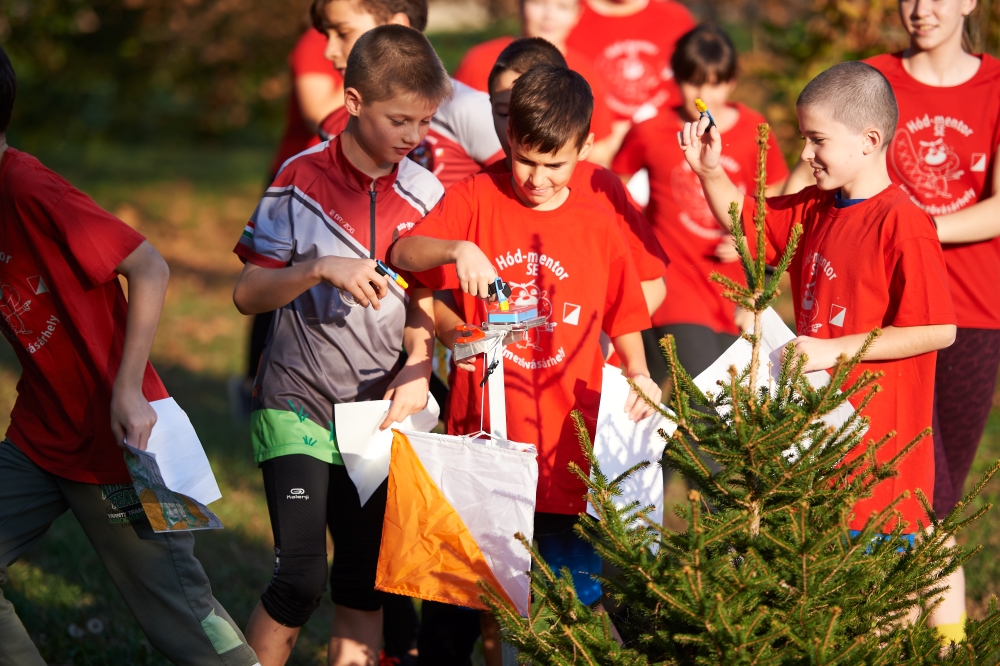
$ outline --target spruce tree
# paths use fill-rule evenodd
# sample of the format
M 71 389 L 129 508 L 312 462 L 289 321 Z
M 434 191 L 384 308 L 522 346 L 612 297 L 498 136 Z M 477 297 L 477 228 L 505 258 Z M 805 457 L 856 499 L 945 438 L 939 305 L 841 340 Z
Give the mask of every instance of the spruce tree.
M 825 388 L 813 389 L 803 374 L 804 359 L 786 352 L 774 385 L 756 386 L 762 312 L 776 300 L 780 275 L 789 266 L 802 230 L 797 228 L 772 277 L 765 272 L 764 247 L 767 125 L 759 126 L 755 253 L 748 251 L 735 203 L 729 211 L 747 280 L 745 287 L 716 274 L 729 299 L 755 314 L 754 333 L 743 334 L 754 350 L 748 368 L 730 368 L 729 382 L 703 394 L 678 362 L 672 338 L 662 342 L 674 386 L 669 400 L 677 430 L 667 439 L 662 465 L 678 471 L 690 486 L 687 505 L 674 507 L 688 529 L 676 533 L 648 519 L 645 505 L 614 506 L 624 478 L 653 462 L 643 462 L 614 480 L 601 473 L 580 415 L 575 415 L 582 445 L 590 460 L 592 475 L 573 469 L 585 482 L 598 519 L 583 515 L 577 530 L 617 572 L 601 580 L 607 596 L 617 608 L 613 618 L 625 644 L 615 639 L 609 614 L 579 602 L 569 571 L 553 572 L 533 548 L 530 616 L 522 618 L 487 586 L 484 598 L 500 620 L 504 640 L 518 647 L 523 663 L 562 665 L 710 665 L 1000 664 L 1000 612 L 994 598 L 985 621 L 968 621 L 966 643 L 943 646 L 935 630 L 926 625 L 928 610 L 943 590 L 941 580 L 980 549 L 947 548 L 946 541 L 990 508 L 965 517 L 972 499 L 999 468 L 995 464 L 976 487 L 948 516 L 936 517 L 927 498 L 918 493 L 932 524 L 919 526 L 914 546 L 901 538 L 902 523 L 894 505 L 870 517 L 859 535 L 851 537 L 848 526 L 853 506 L 879 482 L 896 474 L 897 463 L 919 442 L 920 436 L 886 464 L 877 463 L 875 451 L 887 442 L 866 440 L 863 408 L 878 390 L 878 375 L 866 371 L 849 384 L 848 377 L 880 332 L 875 329 L 854 358 L 840 357 Z M 840 428 L 827 427 L 821 418 L 852 397 L 861 408 Z M 861 445 L 866 453 L 845 463 L 845 454 Z

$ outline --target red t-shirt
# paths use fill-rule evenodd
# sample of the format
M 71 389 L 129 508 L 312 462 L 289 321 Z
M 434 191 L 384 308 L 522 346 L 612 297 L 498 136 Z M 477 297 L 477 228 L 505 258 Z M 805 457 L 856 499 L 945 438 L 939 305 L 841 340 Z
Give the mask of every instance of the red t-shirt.
M 909 195 L 913 202 L 933 216 L 950 214 L 991 197 L 994 160 L 1000 137 L 1000 61 L 988 55 L 981 55 L 982 64 L 974 77 L 960 86 L 936 87 L 918 82 L 904 70 L 901 54 L 884 54 L 865 61 L 882 71 L 892 85 L 899 108 L 899 122 L 895 136 L 889 148 L 889 172 L 892 179 Z M 964 328 L 1000 329 L 1000 237 L 983 242 L 944 245 L 944 253 L 958 325 Z
M 684 125 L 674 109 L 668 109 L 655 118 L 635 125 L 627 135 L 611 167 L 617 174 L 630 175 L 643 168 L 649 171 L 650 199 L 646 214 L 661 245 L 672 257 L 667 272 L 668 298 L 652 317 L 653 325 L 694 324 L 708 327 L 717 332 L 738 334 L 739 330 L 734 321 L 734 304 L 722 296 L 722 287 L 710 279 L 712 272 L 718 272 L 740 283 L 746 283 L 740 261 L 722 262 L 714 256 L 716 247 L 729 233 L 719 225 L 708 206 L 700 181 L 690 168 L 676 142 L 676 133 Z M 756 138 L 757 126 L 766 121 L 763 116 L 741 104 L 735 104 L 740 116 L 738 122 L 723 135 L 724 146 L 721 163 L 728 176 L 742 193 L 753 193 L 755 185 L 757 154 Z M 780 183 L 788 176 L 788 168 L 772 132 L 770 137 L 767 164 L 768 184 Z
M 767 199 L 767 262 L 775 263 L 786 247 L 793 225 L 802 224 L 803 235 L 789 270 L 798 334 L 825 339 L 868 333 L 875 328 L 955 324 L 955 316 L 948 290 L 947 272 L 932 220 L 911 202 L 901 189 L 894 185 L 864 202 L 840 209 L 834 208 L 835 194 L 811 186 L 794 195 Z M 884 464 L 931 424 L 936 351 L 903 359 L 860 363 L 848 379 L 851 384 L 865 371 L 884 373 L 878 381 L 882 389 L 864 410 L 871 423 L 864 442 L 877 441 L 894 429 L 897 435 L 881 448 L 876 458 Z M 933 497 L 934 455 L 932 438 L 926 437 L 899 465 L 899 475 L 876 486 L 873 496 L 857 504 L 851 529 L 859 529 L 871 513 L 885 508 L 907 489 L 912 495 L 898 505 L 912 533 L 919 518 L 927 526 L 928 520 L 913 491 L 920 487 L 928 498 Z M 755 201 L 748 196 L 743 207 L 744 226 L 749 237 L 753 238 Z M 848 455 L 848 461 L 865 452 L 860 446 Z M 863 396 L 854 398 L 855 407 Z
M 639 278 L 643 282 L 662 278 L 667 274 L 670 260 L 659 244 L 651 226 L 633 200 L 619 178 L 612 171 L 589 162 L 579 161 L 568 185 L 571 189 L 576 188 L 592 198 L 604 208 L 613 213 L 624 235 Z M 483 169 L 481 172 L 509 178 L 511 173 L 504 159 Z
M 599 341 L 602 330 L 612 338 L 650 327 L 638 279 L 625 240 L 609 212 L 581 192 L 572 190 L 566 202 L 556 210 L 542 212 L 524 208 L 514 193 L 509 178 L 482 173 L 454 185 L 440 204 L 409 233 L 416 235 L 473 241 L 492 259 L 501 277 L 511 285 L 514 305 L 536 305 L 549 324 L 532 330 L 525 341 L 507 346 L 504 352 L 508 435 L 512 440 L 535 444 L 538 449 L 539 476 L 536 511 L 569 514 L 585 510 L 585 486 L 567 469 L 570 461 L 587 469 L 570 413 L 580 409 L 591 432 L 596 425 L 603 363 Z M 456 371 L 449 400 L 448 433 L 467 434 L 480 430 L 482 356 L 477 358 L 477 372 Z M 435 289 L 459 289 L 454 270 L 443 267 L 417 275 L 421 282 Z M 484 301 L 463 294 L 458 301 L 459 312 L 466 322 L 479 323 L 486 320 Z M 483 428 L 489 431 L 489 417 L 486 413 Z
M 473 88 L 488 93 L 488 79 L 499 55 L 515 38 L 504 36 L 473 46 L 463 58 L 455 72 L 453 78 Z M 590 85 L 594 96 L 594 107 L 591 124 L 591 130 L 595 135 L 595 140 L 601 140 L 611 133 L 612 116 L 606 102 L 606 93 L 602 79 L 594 69 L 590 58 L 575 50 L 569 48 L 564 55 L 568 68 L 582 75 Z
M 318 135 L 310 130 L 302 116 L 302 112 L 294 86 L 297 78 L 306 74 L 319 74 L 328 75 L 342 86 L 342 78 L 331 62 L 323 56 L 328 42 L 327 36 L 310 27 L 300 38 L 290 55 L 288 60 L 291 72 L 292 84 L 286 107 L 285 129 L 270 168 L 270 174 L 276 174 L 286 160 L 302 151 L 319 143 L 321 139 Z
M 676 41 L 696 25 L 689 11 L 680 3 L 669 0 L 650 0 L 645 8 L 630 16 L 614 17 L 599 15 L 585 1 L 581 19 L 568 38 L 566 46 L 587 56 L 604 83 L 607 104 L 614 119 L 641 120 L 655 116 L 658 111 L 676 105 L 679 97 L 670 63 Z
M 39 467 L 57 476 L 85 483 L 130 483 L 130 478 L 110 427 L 110 399 L 121 358 L 128 306 L 114 268 L 143 242 L 144 237 L 108 213 L 30 155 L 8 147 L 0 165 L 0 279 L 2 324 L 0 330 L 12 345 L 23 369 L 6 436 Z M 169 396 L 151 365 L 147 364 L 141 391 L 150 402 Z

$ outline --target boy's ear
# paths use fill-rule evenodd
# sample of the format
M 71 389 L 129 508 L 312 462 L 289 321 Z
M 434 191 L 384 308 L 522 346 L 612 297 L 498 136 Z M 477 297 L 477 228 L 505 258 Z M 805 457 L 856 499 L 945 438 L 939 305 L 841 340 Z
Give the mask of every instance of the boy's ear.
M 405 13 L 397 12 L 389 19 L 388 24 L 402 25 L 408 27 L 412 27 L 409 18 Z
M 884 139 L 882 130 L 876 127 L 868 127 L 864 133 L 864 140 L 863 153 L 866 155 L 881 151 L 884 147 Z
M 595 140 L 595 136 L 592 131 L 588 136 L 580 150 L 577 158 L 581 161 L 585 161 L 589 156 L 593 148 Z
M 362 103 L 362 98 L 360 92 L 354 87 L 345 88 L 344 96 L 345 102 L 345 108 L 351 116 L 358 116 L 360 112 L 360 107 Z

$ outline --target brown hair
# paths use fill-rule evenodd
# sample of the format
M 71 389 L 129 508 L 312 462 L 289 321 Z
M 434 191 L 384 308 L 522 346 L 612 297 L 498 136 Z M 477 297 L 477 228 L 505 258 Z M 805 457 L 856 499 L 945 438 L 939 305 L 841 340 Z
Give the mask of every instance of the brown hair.
M 8 127 L 11 118 L 16 92 L 17 84 L 16 75 L 11 63 L 4 49 L 0 45 L 0 133 L 5 133 Z
M 313 0 L 310 10 L 310 17 L 314 28 L 325 34 L 331 27 L 328 23 L 325 10 L 329 3 L 335 1 L 342 1 L 357 2 L 360 8 L 374 16 L 380 24 L 387 24 L 392 16 L 398 13 L 406 15 L 409 21 L 410 27 L 422 32 L 426 28 L 428 12 L 427 0 Z
M 823 108 L 832 114 L 833 119 L 848 127 L 852 132 L 859 133 L 870 127 L 876 127 L 882 132 L 883 140 L 882 151 L 887 149 L 893 137 L 898 121 L 898 107 L 891 85 L 878 69 L 859 61 L 851 61 L 838 64 L 821 73 L 808 83 L 798 97 L 797 106 L 814 106 Z
M 509 110 L 508 128 L 513 138 L 520 144 L 543 153 L 555 153 L 572 140 L 577 149 L 582 148 L 589 134 L 594 101 L 590 86 L 581 75 L 564 67 L 540 65 L 527 71 L 514 82 Z
M 432 46 L 422 33 L 406 26 L 391 24 L 374 28 L 363 34 L 357 41 L 348 57 L 343 87 L 356 89 L 364 102 L 369 103 L 386 99 L 402 94 L 410 94 L 436 104 L 451 96 L 452 89 L 449 77 Z
M 499 55 L 489 75 L 487 90 L 492 94 L 494 85 L 497 78 L 507 71 L 512 71 L 520 75 L 539 65 L 549 65 L 559 67 L 568 67 L 565 59 L 561 52 L 552 44 L 543 38 L 537 37 L 525 37 L 513 41 L 504 48 Z
M 724 83 L 734 80 L 737 74 L 737 51 L 728 34 L 719 27 L 709 24 L 701 24 L 685 34 L 677 41 L 671 60 L 671 67 L 676 81 L 699 86 L 707 82 Z

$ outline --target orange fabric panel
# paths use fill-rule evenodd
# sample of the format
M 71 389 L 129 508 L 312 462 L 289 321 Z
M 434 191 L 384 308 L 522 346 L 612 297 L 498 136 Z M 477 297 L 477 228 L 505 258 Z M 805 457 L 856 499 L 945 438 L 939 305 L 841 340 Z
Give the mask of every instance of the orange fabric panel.
M 485 610 L 486 606 L 479 598 L 483 591 L 477 583 L 484 580 L 510 604 L 514 604 L 491 570 L 480 548 L 466 526 L 427 472 L 406 436 L 395 431 L 389 472 L 387 501 L 375 588 L 387 592 Z

